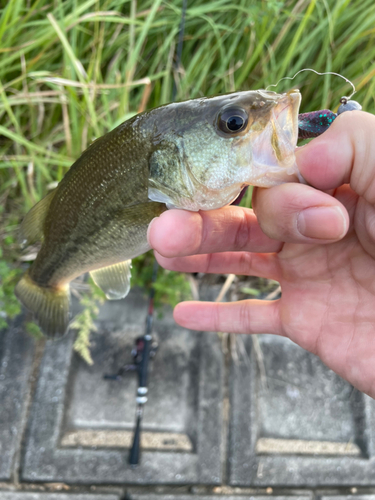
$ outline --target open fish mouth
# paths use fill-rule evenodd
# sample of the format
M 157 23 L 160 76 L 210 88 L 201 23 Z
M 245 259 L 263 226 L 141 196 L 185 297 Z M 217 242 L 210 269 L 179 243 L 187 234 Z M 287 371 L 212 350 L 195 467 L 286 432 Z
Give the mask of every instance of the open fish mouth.
M 301 99 L 300 93 L 295 91 L 289 91 L 286 96 L 277 106 L 274 111 L 274 115 L 277 122 L 283 133 L 290 142 L 296 146 L 298 138 L 298 116 Z
M 299 179 L 299 173 L 295 166 L 294 153 L 298 138 L 298 116 L 301 99 L 299 91 L 290 91 L 276 106 L 271 113 L 270 121 L 266 128 L 261 135 L 258 142 L 253 144 L 253 168 L 260 168 L 259 176 L 264 179 L 265 185 L 270 186 L 271 175 L 275 185 L 279 174 L 281 181 L 285 181 L 285 176 L 293 180 Z M 249 186 L 249 183 L 241 189 L 239 194 L 232 204 L 239 205 Z M 289 162 L 289 166 L 284 167 L 284 171 L 279 169 L 285 162 Z M 263 180 L 259 179 L 256 182 L 258 186 Z
M 268 123 L 260 134 L 254 140 L 252 144 L 253 174 L 251 184 L 267 187 L 278 184 L 282 182 L 289 182 L 294 180 L 298 180 L 298 169 L 295 160 L 294 154 L 298 138 L 298 113 L 301 100 L 301 96 L 298 90 L 292 90 L 284 95 L 272 110 L 270 114 L 270 118 Z

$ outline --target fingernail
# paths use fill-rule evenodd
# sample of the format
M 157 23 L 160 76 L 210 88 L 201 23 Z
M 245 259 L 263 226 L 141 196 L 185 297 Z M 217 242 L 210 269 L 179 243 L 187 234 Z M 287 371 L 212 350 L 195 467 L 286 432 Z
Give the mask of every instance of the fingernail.
M 150 233 L 151 227 L 156 219 L 160 218 L 158 217 L 154 217 L 156 218 L 153 218 L 149 224 L 147 231 L 147 239 L 149 246 L 153 247 L 152 246 L 150 242 Z
M 298 216 L 297 221 L 297 229 L 303 236 L 311 238 L 327 240 L 336 240 L 341 238 L 346 234 L 347 228 L 347 223 L 345 215 L 340 207 L 314 207 L 303 210 Z

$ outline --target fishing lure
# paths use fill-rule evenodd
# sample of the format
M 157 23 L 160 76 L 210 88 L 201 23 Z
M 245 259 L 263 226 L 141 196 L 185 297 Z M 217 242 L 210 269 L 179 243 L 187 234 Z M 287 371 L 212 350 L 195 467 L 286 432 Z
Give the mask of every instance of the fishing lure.
M 334 121 L 336 117 L 346 111 L 361 110 L 362 106 L 351 98 L 356 92 L 354 84 L 347 78 L 340 74 L 332 72 L 324 72 L 322 73 L 310 68 L 304 68 L 295 73 L 294 77 L 283 77 L 275 84 L 270 85 L 265 89 L 267 90 L 271 87 L 277 87 L 280 82 L 284 80 L 294 80 L 296 76 L 305 71 L 310 71 L 320 76 L 329 75 L 337 76 L 345 80 L 349 84 L 350 84 L 353 90 L 349 97 L 343 96 L 340 100 L 341 105 L 339 107 L 337 113 L 335 113 L 327 109 L 304 113 L 298 115 L 298 138 L 299 140 L 317 137 L 326 131 Z
M 343 112 L 355 110 L 361 110 L 362 106 L 357 102 L 353 100 L 349 100 L 345 97 L 340 100 L 341 104 L 338 109 L 337 114 L 327 109 L 312 112 L 304 113 L 298 115 L 298 139 L 304 139 L 313 138 L 318 136 L 325 132 L 330 126 L 338 115 L 342 114 Z

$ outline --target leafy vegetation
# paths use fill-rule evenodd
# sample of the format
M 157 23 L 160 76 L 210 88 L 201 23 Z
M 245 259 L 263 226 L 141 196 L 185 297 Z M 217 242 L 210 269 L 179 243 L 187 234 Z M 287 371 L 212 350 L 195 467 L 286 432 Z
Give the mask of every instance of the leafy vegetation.
M 264 0 L 260 1 L 188 0 L 182 57 L 178 69 L 174 61 L 183 1 L 167 0 L 9 0 L 2 3 L 0 22 L 0 180 L 0 235 L 2 251 L 0 258 L 0 321 L 19 313 L 19 307 L 13 296 L 12 288 L 20 272 L 19 252 L 16 248 L 16 228 L 23 215 L 59 181 L 73 162 L 92 141 L 136 113 L 171 101 L 173 81 L 177 82 L 177 100 L 244 89 L 263 88 L 306 67 L 341 73 L 354 82 L 358 90 L 356 97 L 366 111 L 375 112 L 375 4 L 373 0 Z M 302 111 L 337 107 L 341 96 L 349 94 L 350 88 L 344 81 L 331 75 L 321 77 L 311 73 L 302 73 L 293 82 L 283 81 L 276 89 L 282 91 L 291 86 L 300 86 L 303 97 Z M 160 299 L 175 303 L 187 288 L 180 276 L 161 272 L 157 286 Z M 135 282 L 142 285 L 148 282 L 151 272 L 147 267 L 147 257 L 141 257 L 136 265 Z M 248 205 L 251 200 L 250 195 L 245 198 Z
M 76 316 L 70 326 L 72 328 L 77 330 L 77 336 L 73 347 L 90 366 L 93 362 L 89 348 L 90 346 L 90 332 L 97 330 L 95 323 L 95 319 L 97 318 L 99 311 L 99 306 L 105 302 L 105 296 L 101 289 L 95 286 L 90 279 L 90 285 L 88 289 L 80 298 L 80 304 L 82 307 L 82 311 L 78 314 Z

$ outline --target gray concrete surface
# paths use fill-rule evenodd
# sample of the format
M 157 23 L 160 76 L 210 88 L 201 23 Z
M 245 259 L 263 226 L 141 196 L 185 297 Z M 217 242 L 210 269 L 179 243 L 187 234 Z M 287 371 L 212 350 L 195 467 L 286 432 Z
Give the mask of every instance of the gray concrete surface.
M 120 500 L 120 497 L 118 495 L 106 494 L 95 494 L 77 493 L 79 494 L 71 493 L 62 493 L 40 492 L 27 492 L 23 491 L 15 492 L 6 492 L 0 490 L 0 499 L 3 500 Z
M 129 500 L 213 500 L 214 497 L 211 495 L 172 495 L 168 494 L 164 495 L 145 495 L 141 494 L 139 495 L 129 495 Z M 222 495 L 215 497 L 219 500 L 251 500 L 249 499 L 258 500 L 269 500 L 270 496 L 250 495 Z M 312 497 L 308 495 L 291 495 L 289 496 L 272 496 L 271 498 L 274 500 L 308 500 Z
M 0 332 L 0 480 L 8 480 L 11 478 L 16 455 L 21 441 L 21 436 L 24 428 L 28 398 L 28 381 L 31 369 L 34 347 L 32 339 L 20 330 L 20 320 L 14 322 L 9 330 Z
M 373 435 L 375 408 L 373 400 L 357 391 L 321 363 L 317 357 L 303 350 L 285 338 L 264 335 L 259 337 L 260 341 L 261 357 L 256 357 L 251 338 L 242 336 L 238 340 L 244 343 L 247 355 L 236 364 L 232 364 L 231 377 L 231 438 L 229 456 L 230 484 L 246 486 L 305 486 L 309 487 L 355 485 L 375 485 L 375 468 Z M 326 454 L 323 444 L 332 452 Z M 268 450 L 264 445 L 270 437 Z M 261 453 L 258 445 L 263 441 Z
M 81 484 L 196 484 L 220 484 L 221 480 L 222 390 L 222 355 L 217 335 L 191 333 L 176 326 L 169 313 L 155 326 L 160 344 L 160 349 L 151 366 L 149 401 L 145 408 L 143 429 L 149 433 L 164 434 L 166 442 L 191 442 L 190 451 L 172 448 L 159 450 L 150 447 L 142 452 L 142 463 L 137 469 L 131 468 L 128 463 L 129 450 L 120 446 L 121 442 L 111 448 L 98 447 L 96 442 L 84 447 L 85 432 L 100 431 L 103 443 L 106 432 L 128 432 L 133 429 L 135 417 L 135 397 L 137 382 L 135 374 L 128 374 L 120 381 L 103 380 L 103 373 L 111 373 L 127 361 L 131 361 L 129 354 L 135 338 L 143 333 L 146 309 L 140 294 L 134 293 L 125 301 L 107 303 L 100 316 L 98 330 L 92 337 L 92 353 L 94 365 L 90 368 L 76 355 L 72 354 L 73 335 L 59 342 L 48 342 L 42 362 L 34 401 L 30 417 L 30 432 L 26 441 L 21 476 L 25 481 L 56 481 Z M 73 446 L 61 446 L 67 433 L 76 433 Z
M 163 317 L 155 319 L 155 332 L 160 346 L 150 370 L 149 401 L 145 408 L 141 464 L 133 470 L 128 464 L 135 414 L 136 373 L 128 373 L 119 381 L 103 380 L 104 373 L 113 373 L 131 360 L 130 351 L 136 337 L 143 334 L 147 301 L 136 289 L 126 300 L 106 303 L 99 316 L 98 329 L 92 336 L 93 367 L 86 364 L 72 351 L 73 334 L 58 342 L 47 342 L 39 363 L 34 342 L 22 331 L 21 322 L 16 322 L 0 336 L 0 479 L 0 500 L 209 500 L 213 498 L 225 500 L 247 499 L 264 500 L 270 495 L 277 500 L 295 499 L 330 500 L 375 500 L 375 410 L 374 401 L 360 393 L 330 371 L 317 358 L 282 338 L 259 335 L 259 346 L 248 336 L 237 336 L 236 354 L 223 352 L 220 338 L 214 333 L 189 332 L 175 325 L 170 310 L 166 310 Z

